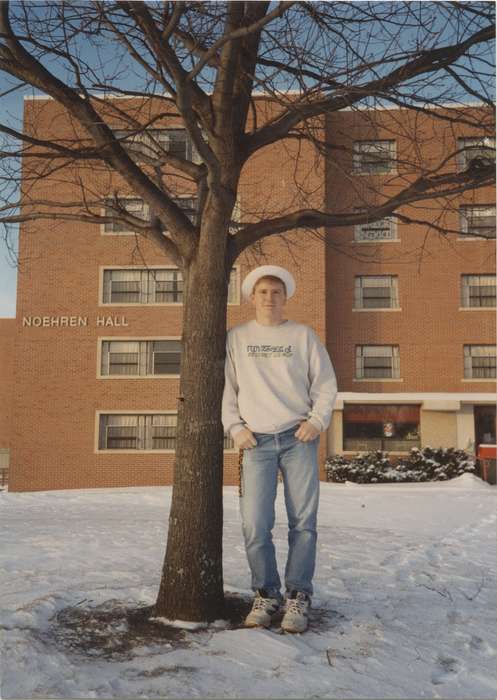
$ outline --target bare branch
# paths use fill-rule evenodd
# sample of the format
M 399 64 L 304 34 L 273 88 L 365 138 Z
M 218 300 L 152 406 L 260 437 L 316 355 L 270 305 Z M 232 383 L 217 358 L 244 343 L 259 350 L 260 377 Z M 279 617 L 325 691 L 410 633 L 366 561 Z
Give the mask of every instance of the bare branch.
M 248 225 L 240 229 L 231 241 L 231 254 L 234 260 L 246 248 L 265 237 L 299 228 L 315 228 L 323 226 L 333 227 L 350 226 L 381 219 L 392 214 L 403 205 L 437 197 L 447 197 L 464 191 L 470 187 L 483 187 L 492 183 L 495 176 L 495 169 L 493 165 L 486 165 L 476 171 L 468 170 L 461 173 L 452 173 L 429 177 L 421 177 L 397 194 L 378 206 L 373 206 L 362 212 L 342 213 L 332 213 L 309 209 L 302 210 L 283 216 Z

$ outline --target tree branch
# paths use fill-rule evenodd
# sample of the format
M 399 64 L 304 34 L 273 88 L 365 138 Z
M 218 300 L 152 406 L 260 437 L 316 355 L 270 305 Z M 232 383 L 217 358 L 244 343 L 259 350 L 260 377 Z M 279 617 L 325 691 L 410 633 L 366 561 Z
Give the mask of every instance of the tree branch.
M 396 209 L 404 205 L 436 197 L 452 196 L 466 190 L 470 187 L 483 187 L 493 182 L 495 173 L 494 165 L 487 165 L 474 171 L 470 170 L 460 173 L 452 173 L 430 177 L 421 177 L 397 194 L 387 200 L 381 205 L 372 207 L 364 212 L 342 213 L 332 213 L 311 209 L 304 209 L 279 217 L 244 226 L 230 240 L 230 254 L 233 262 L 243 250 L 265 237 L 300 228 L 337 227 L 350 226 L 379 220 L 394 213 Z
M 289 130 L 305 119 L 349 107 L 365 98 L 379 93 L 385 95 L 398 85 L 416 77 L 434 72 L 444 68 L 454 62 L 467 51 L 470 47 L 487 41 L 495 36 L 495 26 L 491 25 L 480 30 L 463 42 L 436 49 L 421 52 L 419 56 L 394 70 L 384 77 L 373 80 L 361 86 L 354 86 L 340 90 L 340 94 L 309 102 L 298 101 L 292 105 L 272 122 L 264 125 L 256 132 L 246 137 L 244 157 L 247 158 L 259 149 L 285 136 Z

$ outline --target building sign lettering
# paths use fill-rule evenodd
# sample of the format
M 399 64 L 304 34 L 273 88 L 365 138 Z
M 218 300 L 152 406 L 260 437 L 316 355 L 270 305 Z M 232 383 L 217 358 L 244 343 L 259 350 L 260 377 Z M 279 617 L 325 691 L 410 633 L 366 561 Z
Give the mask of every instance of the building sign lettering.
M 89 325 L 87 316 L 50 316 L 24 316 L 22 322 L 23 327 L 45 328 L 50 327 L 64 328 L 71 327 L 86 327 Z M 96 327 L 123 327 L 128 326 L 127 318 L 123 316 L 98 316 L 96 319 Z

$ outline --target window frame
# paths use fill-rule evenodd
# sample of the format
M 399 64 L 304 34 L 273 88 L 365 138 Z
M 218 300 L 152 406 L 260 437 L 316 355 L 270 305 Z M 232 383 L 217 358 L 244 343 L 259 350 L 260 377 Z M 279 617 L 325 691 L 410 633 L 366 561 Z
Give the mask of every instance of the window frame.
M 362 224 L 358 224 L 354 225 L 354 243 L 365 244 L 363 243 L 373 244 L 399 241 L 398 235 L 397 218 L 394 216 L 389 216 L 370 223 L 366 222 Z M 364 227 L 371 226 L 373 231 L 375 230 L 382 230 L 386 227 L 375 229 L 374 224 L 380 224 L 387 221 L 389 230 L 391 234 L 390 237 L 372 238 L 360 237 Z M 364 213 L 364 209 L 355 209 L 355 213 Z
M 460 309 L 463 310 L 491 310 L 497 308 L 497 302 L 494 298 L 494 305 L 474 304 L 468 303 L 472 300 L 471 292 L 471 288 L 493 287 L 497 291 L 497 281 L 495 275 L 491 273 L 486 273 L 482 274 L 461 274 L 460 281 Z M 486 278 L 493 281 L 493 284 L 482 284 L 481 280 Z M 476 284 L 471 284 L 471 278 L 479 280 Z M 480 294 L 477 298 L 481 299 L 485 297 Z M 492 298 L 491 294 L 486 296 Z
M 396 382 L 403 381 L 400 375 L 400 346 L 397 344 L 355 344 L 355 368 L 354 381 L 359 382 L 380 382 L 384 381 L 391 382 Z M 392 376 L 381 376 L 375 377 L 365 376 L 365 371 L 364 358 L 367 357 L 391 358 L 391 362 Z M 365 348 L 373 349 L 374 348 L 391 348 L 391 355 L 383 354 L 362 354 Z
M 497 365 L 497 345 L 493 344 L 483 343 L 479 344 L 465 343 L 463 346 L 463 381 L 486 382 L 494 382 L 497 377 L 497 368 L 494 374 L 486 377 L 475 377 L 474 374 L 475 367 L 473 365 L 473 359 L 477 357 L 482 357 L 486 359 L 494 358 L 494 365 Z M 491 349 L 495 350 L 487 355 L 475 353 L 473 356 L 471 350 L 482 349 L 485 348 Z M 492 363 L 489 363 L 490 369 L 492 369 Z
M 355 140 L 353 144 L 353 173 L 360 175 L 371 175 L 382 176 L 392 174 L 397 174 L 397 143 L 395 139 L 362 139 L 360 140 Z M 390 167 L 385 170 L 379 171 L 364 168 L 363 156 L 375 151 L 361 150 L 361 147 L 384 143 L 382 144 L 389 144 L 388 152 Z
M 488 241 L 496 241 L 496 236 L 488 237 L 473 235 L 468 231 L 468 222 L 470 219 L 463 213 L 467 210 L 471 210 L 476 211 L 489 209 L 494 211 L 492 216 L 495 222 L 496 214 L 496 208 L 495 204 L 474 204 L 472 205 L 461 205 L 459 208 L 459 225 L 460 235 L 458 236 L 458 240 L 465 240 L 486 242 Z
M 198 156 L 187 130 L 183 127 L 179 126 L 170 126 L 168 127 L 156 127 L 144 128 L 138 132 L 136 129 L 114 129 L 114 135 L 120 142 L 123 147 L 136 163 L 146 163 L 154 160 L 153 150 L 152 152 L 154 138 L 158 142 L 160 147 L 167 152 L 170 151 L 164 147 L 164 142 L 171 143 L 170 132 L 182 132 L 185 136 L 184 142 L 185 146 L 184 151 L 184 156 L 178 156 L 186 161 L 198 163 Z M 133 152 L 133 148 L 126 147 L 134 143 L 138 144 L 138 148 Z M 132 138 L 129 144 L 126 143 L 126 133 Z M 143 150 L 142 143 L 145 148 L 150 148 L 151 152 L 148 154 Z M 147 145 L 147 136 L 151 137 L 148 141 L 151 145 Z
M 117 307 L 141 307 L 160 306 L 183 307 L 183 301 L 171 302 L 153 302 L 149 301 L 131 302 L 108 302 L 104 301 L 106 294 L 105 273 L 115 271 L 138 271 L 143 274 L 139 281 L 140 287 L 139 294 L 140 298 L 150 296 L 150 283 L 149 274 L 151 271 L 164 270 L 180 271 L 178 267 L 173 265 L 153 265 L 146 268 L 139 266 L 122 266 L 103 265 L 99 267 L 98 306 L 102 308 Z M 233 300 L 231 302 L 228 291 L 228 306 L 240 306 L 241 300 L 240 280 L 241 264 L 234 264 L 231 273 L 234 279 L 234 283 Z M 146 280 L 143 273 L 147 273 Z
M 395 311 L 400 310 L 398 287 L 398 275 L 355 275 L 354 282 L 354 300 L 353 311 Z M 363 285 L 362 281 L 369 279 L 385 279 L 390 283 L 384 286 L 378 285 L 369 285 L 369 289 L 388 289 L 390 292 L 389 298 L 391 302 L 389 306 L 364 306 L 364 290 L 368 288 L 368 285 Z
M 99 336 L 97 339 L 97 369 L 96 378 L 103 380 L 130 380 L 171 379 L 180 379 L 180 374 L 179 369 L 177 374 L 150 374 L 146 372 L 149 367 L 149 361 L 150 353 L 149 344 L 162 341 L 181 342 L 181 336 L 128 336 L 124 337 L 120 336 Z M 102 366 L 104 362 L 104 342 L 126 342 L 139 344 L 137 365 L 138 373 L 134 374 L 102 374 Z M 147 343 L 143 353 L 141 347 L 141 343 Z M 145 373 L 140 373 L 143 365 L 145 368 Z
M 493 151 L 493 159 L 489 158 L 495 162 L 495 148 L 496 146 L 495 137 L 483 136 L 462 136 L 457 138 L 457 153 L 456 160 L 458 172 L 462 172 L 468 169 L 467 153 L 473 148 L 478 148 L 478 142 L 481 142 L 480 149 L 482 151 Z M 466 146 L 464 142 L 468 142 L 470 141 L 476 142 L 472 145 Z M 485 145 L 485 141 L 489 141 L 489 145 Z
M 348 402 L 344 402 L 343 411 L 342 448 L 344 454 L 350 454 L 366 450 L 380 449 L 389 453 L 408 453 L 411 447 L 421 447 L 421 415 L 422 403 L 398 403 L 394 401 L 386 403 Z M 383 432 L 381 436 L 368 437 L 350 437 L 350 426 L 354 424 L 358 425 L 370 423 L 376 425 L 388 422 L 394 423 L 394 432 L 398 431 L 397 425 L 407 426 L 414 425 L 416 436 L 411 438 L 388 437 Z M 347 413 L 364 412 L 364 420 L 351 420 L 347 421 Z M 355 440 L 357 443 L 370 441 L 374 444 L 357 445 L 356 447 L 346 444 L 346 440 L 351 442 Z M 417 413 L 415 421 L 408 419 L 412 413 Z M 398 442 L 405 442 L 406 444 L 399 448 Z M 393 449 L 389 447 L 389 443 L 393 445 Z M 404 420 L 401 418 L 404 411 Z M 386 414 L 381 417 L 381 413 Z M 378 416 L 378 420 L 373 419 Z
M 106 230 L 107 223 L 100 223 L 100 234 L 104 236 L 133 236 L 138 235 L 139 231 L 126 229 L 119 231 L 110 231 Z M 119 196 L 119 202 L 132 201 L 140 201 L 142 205 L 142 210 L 144 214 L 143 222 L 150 221 L 150 212 L 148 204 L 144 200 L 138 197 L 129 195 L 124 196 Z M 101 216 L 107 216 L 107 210 L 108 206 L 105 202 L 113 200 L 108 196 L 105 200 L 104 205 L 101 209 Z M 130 213 L 134 215 L 133 212 L 128 212 Z M 113 226 L 116 224 L 109 224 Z M 137 216 L 136 218 L 142 218 Z
M 99 455 L 128 454 L 175 454 L 176 450 L 168 448 L 147 448 L 147 443 L 152 443 L 152 430 L 147 437 L 146 429 L 147 425 L 146 418 L 150 418 L 150 423 L 149 428 L 153 427 L 153 416 L 160 416 L 177 416 L 177 410 L 128 410 L 130 409 L 118 410 L 114 409 L 110 410 L 96 409 L 95 414 L 94 433 L 95 437 L 94 444 L 94 453 Z M 134 448 L 122 448 L 112 449 L 100 447 L 101 441 L 100 429 L 101 425 L 101 416 L 136 416 L 138 429 L 137 441 L 142 440 L 143 447 Z M 223 453 L 238 453 L 234 446 L 234 442 L 229 436 L 225 436 L 223 444 Z M 140 437 L 140 417 L 146 420 L 142 421 L 145 429 Z

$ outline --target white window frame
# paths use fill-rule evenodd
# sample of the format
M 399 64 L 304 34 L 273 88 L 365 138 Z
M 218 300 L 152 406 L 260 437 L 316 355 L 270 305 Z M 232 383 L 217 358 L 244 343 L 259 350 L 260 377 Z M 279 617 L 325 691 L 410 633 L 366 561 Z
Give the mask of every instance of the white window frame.
M 495 237 L 488 237 L 488 238 L 472 235 L 468 233 L 468 216 L 464 213 L 468 210 L 484 212 L 490 210 L 490 213 L 486 215 L 495 218 L 496 214 L 496 209 L 495 205 L 479 205 L 464 205 L 459 208 L 460 231 L 465 234 L 458 237 L 458 240 L 480 241 L 484 242 L 489 241 L 495 241 Z
M 386 243 L 398 241 L 397 220 L 395 216 L 388 216 L 373 222 L 366 222 L 362 224 L 356 224 L 354 227 L 354 242 L 363 244 L 366 243 L 373 243 L 386 242 Z M 381 231 L 386 229 L 388 227 L 390 235 L 386 237 L 365 237 L 364 233 L 365 229 L 369 229 L 371 231 Z M 363 213 L 363 210 L 356 210 L 356 213 Z
M 355 362 L 355 374 L 354 381 L 369 382 L 384 382 L 403 381 L 400 376 L 400 349 L 398 345 L 392 345 L 380 344 L 368 345 L 363 344 L 361 345 L 356 345 Z M 390 357 L 391 361 L 392 375 L 384 377 L 366 377 L 364 372 L 365 368 L 364 357 Z
M 471 152 L 471 150 L 481 151 L 483 157 L 487 157 L 495 162 L 495 138 L 484 136 L 476 136 L 472 137 L 460 137 L 457 141 L 457 168 L 459 172 L 467 170 L 468 166 L 468 151 Z M 491 154 L 493 150 L 493 159 Z
M 136 416 L 138 419 L 138 428 L 140 428 L 140 417 L 144 428 L 146 425 L 146 419 L 150 418 L 150 424 L 152 425 L 153 416 L 175 416 L 177 420 L 177 410 L 119 410 L 113 409 L 111 410 L 96 410 L 95 415 L 95 428 L 94 453 L 99 455 L 128 454 L 175 454 L 175 449 L 152 449 L 146 447 L 147 437 L 150 445 L 151 438 L 151 434 L 147 435 L 142 428 L 142 436 L 138 430 L 138 441 L 142 440 L 142 445 L 145 441 L 145 446 L 134 449 L 116 449 L 100 448 L 100 416 Z M 225 436 L 224 441 L 224 453 L 239 453 L 235 450 L 233 441 L 229 436 Z
M 399 311 L 398 279 L 398 275 L 355 275 L 354 298 L 354 311 L 374 312 L 379 311 Z M 377 306 L 373 307 L 364 305 L 364 289 L 369 288 L 388 288 L 390 291 L 390 306 Z M 384 284 L 376 283 L 374 281 L 384 281 Z M 367 283 L 369 280 L 370 284 Z
M 396 162 L 397 156 L 397 147 L 396 140 L 392 139 L 372 139 L 366 140 L 354 141 L 353 148 L 353 170 L 356 174 L 379 175 L 385 175 L 397 173 L 397 166 Z M 376 147 L 377 154 L 383 151 L 388 151 L 390 166 L 388 169 L 379 171 L 366 167 L 363 156 L 369 153 L 374 153 Z M 381 146 L 381 143 L 385 145 L 384 150 Z
M 484 382 L 495 382 L 496 376 L 480 377 L 475 377 L 474 372 L 473 359 L 477 357 L 490 358 L 495 358 L 497 353 L 497 346 L 490 344 L 464 344 L 463 349 L 463 357 L 464 377 L 463 381 Z
M 148 205 L 141 198 L 132 196 L 123 196 L 119 198 L 119 202 L 124 203 L 127 201 L 139 201 L 142 205 L 141 209 L 143 213 L 143 217 L 138 216 L 135 218 L 142 218 L 145 222 L 150 220 L 150 213 Z M 135 236 L 138 232 L 135 230 L 113 231 L 106 230 L 106 223 L 102 223 L 100 226 L 100 234 L 106 236 L 123 236 L 130 235 Z M 101 216 L 107 216 L 107 204 L 105 204 L 101 211 Z M 110 197 L 105 201 L 111 202 L 113 201 Z M 130 211 L 129 214 L 135 215 L 134 211 Z
M 176 380 L 180 378 L 179 372 L 176 374 L 150 374 L 146 373 L 148 361 L 149 349 L 148 344 L 158 341 L 166 341 L 181 342 L 181 336 L 160 336 L 138 337 L 107 336 L 103 337 L 98 337 L 97 358 L 97 371 L 96 375 L 97 379 L 108 380 L 141 380 L 145 379 L 150 380 L 172 380 Z M 139 347 L 138 369 L 138 373 L 134 374 L 102 374 L 103 352 L 103 342 L 127 342 L 146 343 L 147 347 L 143 351 Z M 107 372 L 109 368 L 107 362 Z
M 167 152 L 169 143 L 171 143 L 170 132 L 183 132 L 185 136 L 185 161 L 198 162 L 198 155 L 194 147 L 186 129 L 180 126 L 171 126 L 169 127 L 156 127 L 146 128 L 140 131 L 136 132 L 132 129 L 117 129 L 113 132 L 115 136 L 134 159 L 137 163 L 150 161 L 154 161 L 153 148 L 153 141 L 155 140 L 163 150 Z M 150 153 L 145 152 L 148 147 L 150 149 Z M 137 144 L 136 150 L 131 146 Z
M 489 305 L 480 305 L 470 304 L 471 298 L 471 288 L 492 287 L 496 290 L 497 282 L 495 274 L 478 274 L 474 275 L 464 274 L 461 277 L 461 290 L 460 309 L 481 310 L 491 310 L 496 308 L 497 304 Z
M 187 216 L 193 225 L 195 226 L 197 222 L 197 214 L 196 210 L 197 202 L 197 197 L 192 194 L 183 194 L 176 197 L 172 197 L 173 202 L 177 204 L 180 209 L 185 213 L 187 210 L 180 206 L 181 201 L 189 200 L 193 203 L 193 207 L 189 210 L 193 209 L 194 213 L 191 219 Z M 168 236 L 169 234 L 168 228 L 162 230 L 163 235 Z
M 114 307 L 132 307 L 165 306 L 179 307 L 183 306 L 183 302 L 151 302 L 146 300 L 138 302 L 104 302 L 105 284 L 105 271 L 127 271 L 125 270 L 145 272 L 163 270 L 179 270 L 175 265 L 156 265 L 145 268 L 138 266 L 115 266 L 107 265 L 99 267 L 99 275 L 98 306 L 103 308 Z M 228 293 L 228 306 L 239 306 L 241 297 L 240 290 L 240 264 L 235 264 L 232 268 L 230 279 L 233 278 L 234 282 L 234 290 L 232 293 L 232 301 Z M 148 275 L 146 280 L 142 277 L 140 280 L 140 298 L 143 299 L 149 297 L 150 281 Z

